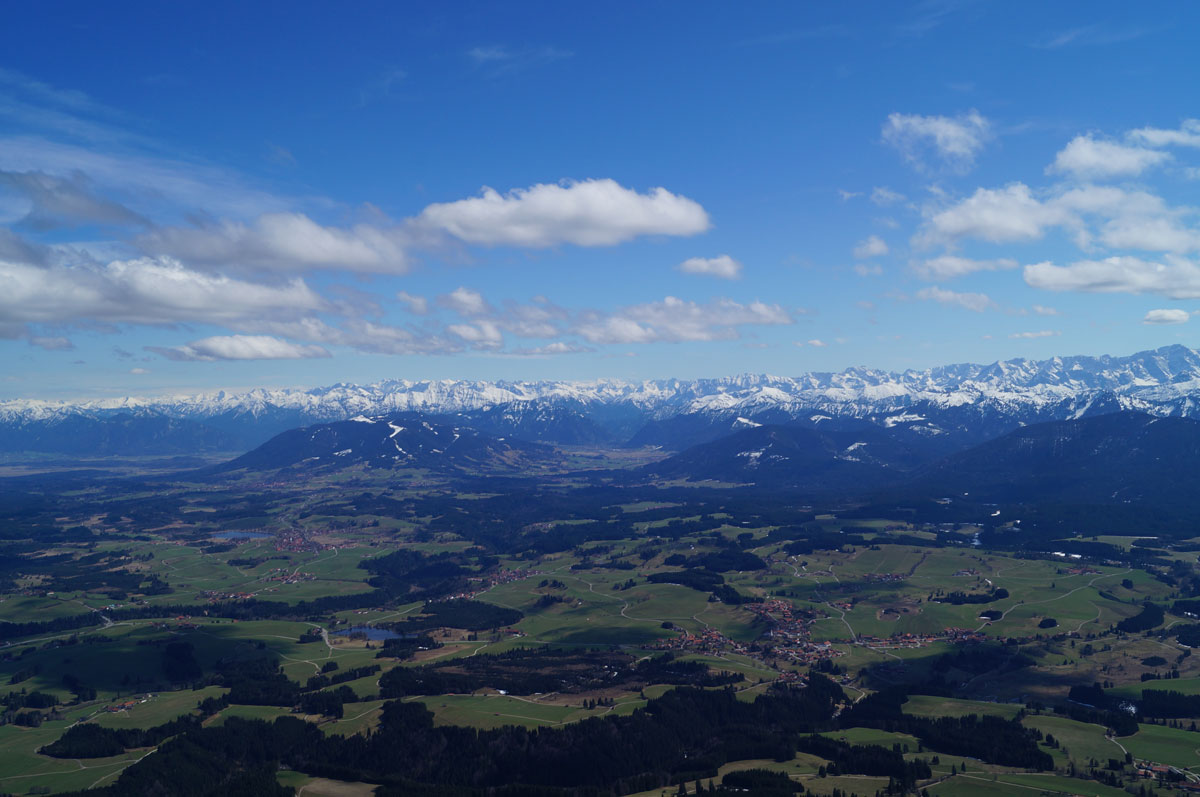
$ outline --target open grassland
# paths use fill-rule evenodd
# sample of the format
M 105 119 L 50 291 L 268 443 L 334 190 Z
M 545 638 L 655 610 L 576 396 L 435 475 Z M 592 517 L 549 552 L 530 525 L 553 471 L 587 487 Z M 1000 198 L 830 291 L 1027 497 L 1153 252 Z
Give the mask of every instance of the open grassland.
M 1074 762 L 1076 767 L 1085 769 L 1091 759 L 1104 763 L 1110 758 L 1123 758 L 1124 754 L 1119 746 L 1105 738 L 1105 730 L 1102 726 L 1084 723 L 1057 716 L 1028 716 L 1021 723 L 1027 727 L 1035 728 L 1054 737 L 1060 745 L 1057 749 L 1046 746 L 1042 747 L 1055 758 L 1056 769 L 1065 770 L 1069 762 Z
M 1128 797 L 1127 791 L 1095 782 L 1047 774 L 969 773 L 957 775 L 927 788 L 931 797 L 1014 797 L 1018 795 L 1078 795 L 1082 797 Z
M 1194 732 L 1157 725 L 1141 724 L 1138 733 L 1131 736 L 1117 739 L 1135 758 L 1186 769 L 1200 767 L 1200 735 Z
M 66 713 L 63 719 L 45 722 L 39 728 L 25 728 L 14 725 L 0 726 L 0 790 L 11 793 L 28 793 L 33 790 L 44 789 L 54 792 L 86 789 L 115 777 L 127 766 L 141 758 L 148 751 L 130 751 L 119 756 L 81 761 L 50 758 L 36 753 L 39 748 L 56 740 L 70 724 L 91 714 L 98 709 L 94 706 L 85 706 Z
M 943 716 L 959 717 L 973 714 L 981 716 L 988 715 L 1011 719 L 1022 709 L 1019 705 L 957 699 L 920 695 L 911 695 L 903 706 L 904 712 L 916 716 L 932 717 Z

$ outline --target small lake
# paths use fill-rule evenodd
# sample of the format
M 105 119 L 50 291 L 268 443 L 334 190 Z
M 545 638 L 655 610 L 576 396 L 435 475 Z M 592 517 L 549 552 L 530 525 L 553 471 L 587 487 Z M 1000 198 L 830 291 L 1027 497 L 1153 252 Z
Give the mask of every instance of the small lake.
M 335 632 L 336 636 L 348 636 L 355 633 L 363 633 L 369 641 L 381 641 L 395 639 L 410 638 L 415 635 L 402 635 L 390 630 L 368 626 L 357 626 Z
M 226 531 L 212 535 L 215 539 L 226 540 L 244 540 L 267 539 L 274 535 L 259 532 L 241 531 Z

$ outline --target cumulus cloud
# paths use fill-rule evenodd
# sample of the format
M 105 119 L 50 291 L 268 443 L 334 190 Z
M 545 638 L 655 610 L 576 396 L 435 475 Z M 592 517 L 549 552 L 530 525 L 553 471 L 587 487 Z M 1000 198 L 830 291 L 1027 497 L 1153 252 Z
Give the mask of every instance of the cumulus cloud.
M 1200 232 L 1183 224 L 1178 213 L 1165 213 L 1158 215 L 1140 215 L 1130 209 L 1119 216 L 1104 223 L 1100 231 L 1100 239 L 1105 245 L 1115 248 L 1184 253 L 1200 249 Z
M 540 347 L 515 349 L 510 353 L 520 356 L 551 356 L 578 353 L 584 353 L 595 352 L 594 348 L 577 344 L 558 341 Z
M 931 286 L 922 289 L 915 294 L 918 299 L 937 302 L 941 304 L 960 307 L 975 312 L 982 312 L 994 306 L 994 302 L 986 295 L 981 293 L 957 292 L 940 288 L 936 286 Z
M 486 314 L 492 310 L 481 294 L 465 287 L 461 286 L 450 293 L 437 297 L 438 304 L 461 315 L 468 316 L 476 316 Z
M 888 253 L 889 249 L 885 241 L 875 235 L 871 235 L 866 239 L 858 243 L 853 250 L 853 255 L 857 258 L 863 259 L 873 257 L 885 255 Z
M 490 321 L 482 320 L 471 324 L 455 324 L 447 327 L 447 331 L 464 341 L 471 344 L 476 348 L 485 349 L 497 349 L 503 345 L 503 335 L 497 325 Z
M 1033 287 L 1055 291 L 1075 291 L 1103 293 L 1157 294 L 1176 299 L 1200 299 L 1200 269 L 1192 262 L 1178 258 L 1161 263 L 1128 256 L 1115 256 L 1106 259 L 1078 261 L 1067 266 L 1059 266 L 1049 262 L 1027 265 L 1024 270 L 1024 280 Z
M 882 130 L 883 141 L 894 147 L 911 163 L 919 168 L 925 168 L 925 160 L 932 155 L 953 171 L 966 172 L 974 165 L 975 157 L 991 136 L 990 122 L 976 111 L 973 110 L 955 117 L 914 115 L 897 113 L 890 114 Z
M 955 278 L 982 271 L 1003 270 L 1016 268 L 1019 264 L 1014 260 L 1005 258 L 988 260 L 979 260 L 951 255 L 942 255 L 912 265 L 913 270 L 919 277 L 929 280 L 943 280 Z
M 387 228 L 366 224 L 343 228 L 320 225 L 302 213 L 271 213 L 259 216 L 253 224 L 231 221 L 200 227 L 170 227 L 157 229 L 140 237 L 137 242 L 146 252 L 175 257 L 192 264 L 223 268 L 274 271 L 299 271 L 325 269 L 340 269 L 368 273 L 405 273 L 411 264 L 405 250 L 407 236 L 396 227 Z
M 592 343 L 639 343 L 728 340 L 739 338 L 739 327 L 754 325 L 781 325 L 794 323 L 791 316 L 782 306 L 760 302 L 741 303 L 724 297 L 707 303 L 699 303 L 668 296 L 662 301 L 630 306 L 611 314 L 588 312 L 580 314 L 571 331 Z
M 1174 130 L 1148 127 L 1132 130 L 1127 136 L 1132 140 L 1153 147 L 1182 146 L 1200 148 L 1200 119 L 1187 119 L 1182 122 L 1179 128 Z
M 426 315 L 429 311 L 428 300 L 423 297 L 410 294 L 404 291 L 399 291 L 396 295 L 397 300 L 405 304 L 409 312 L 418 315 Z
M 416 219 L 416 224 L 427 229 L 442 231 L 470 244 L 543 248 L 566 244 L 585 246 L 611 246 L 645 235 L 691 236 L 706 231 L 710 225 L 708 214 L 698 202 L 657 187 L 644 194 L 624 187 L 609 178 L 554 184 L 538 184 L 526 189 L 514 189 L 505 195 L 485 186 L 480 196 L 426 207 Z
M 1155 309 L 1147 312 L 1143 319 L 1143 323 L 1149 325 L 1169 325 L 1186 323 L 1190 318 L 1190 314 L 1186 311 L 1179 309 Z
M 913 245 L 923 249 L 935 245 L 952 246 L 962 239 L 974 239 L 997 243 L 1015 243 L 1039 240 L 1052 228 L 1062 228 L 1072 235 L 1077 245 L 1088 249 L 1098 240 L 1108 247 L 1157 251 L 1186 252 L 1200 249 L 1200 233 L 1185 225 L 1186 210 L 1170 208 L 1160 197 L 1144 191 L 1086 184 L 1038 198 L 1024 183 L 1014 183 L 999 189 L 979 188 L 969 197 L 941 208 L 928 211 L 923 226 L 913 238 Z
M 880 276 L 884 273 L 882 267 L 876 264 L 869 265 L 865 264 L 857 264 L 852 268 L 858 276 L 863 277 L 876 276 Z
M 685 273 L 711 276 L 729 280 L 738 279 L 741 275 L 743 264 L 726 254 L 722 254 L 712 258 L 693 257 L 682 262 L 679 266 L 679 270 Z
M 147 351 L 157 353 L 169 359 L 179 361 L 254 360 L 327 358 L 332 355 L 321 346 L 300 344 L 265 335 L 229 335 L 204 338 L 179 347 L 145 347 Z
M 116 261 L 104 266 L 85 265 L 44 267 L 0 262 L 0 322 L 37 323 L 74 323 L 83 321 L 167 325 L 189 322 L 228 323 L 264 317 L 294 316 L 327 308 L 327 303 L 299 278 L 272 286 L 189 270 L 174 259 L 143 259 Z
M 1125 176 L 1137 176 L 1150 167 L 1162 164 L 1171 157 L 1167 153 L 1136 146 L 1129 146 L 1109 141 L 1099 140 L 1089 134 L 1076 137 L 1062 150 L 1058 153 L 1053 164 L 1046 169 L 1048 173 L 1067 174 L 1080 179 L 1092 179 Z
M 1008 338 L 1015 339 L 1037 339 L 1057 336 L 1061 335 L 1061 331 L 1055 330 L 1042 330 L 1038 331 L 1029 331 L 1010 334 Z
M 1031 307 L 1034 314 L 1041 316 L 1057 316 L 1061 313 L 1055 308 L 1036 304 Z
M 1048 226 L 1063 223 L 1068 218 L 1060 209 L 1046 207 L 1034 197 L 1030 188 L 1019 181 L 999 189 L 979 188 L 969 197 L 931 215 L 914 242 L 923 246 L 950 242 L 963 238 L 981 239 L 994 243 L 1009 243 L 1039 239 Z

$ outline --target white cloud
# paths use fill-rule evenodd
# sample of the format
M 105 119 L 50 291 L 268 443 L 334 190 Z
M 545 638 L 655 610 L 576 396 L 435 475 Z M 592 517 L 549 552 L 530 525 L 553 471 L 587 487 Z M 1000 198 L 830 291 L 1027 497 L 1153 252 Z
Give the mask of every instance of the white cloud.
M 636 343 L 702 341 L 738 339 L 740 327 L 755 325 L 781 325 L 794 323 L 791 315 L 780 306 L 759 302 L 741 303 L 725 298 L 702 304 L 668 296 L 662 301 L 630 306 L 609 314 L 594 312 L 582 313 L 570 330 L 592 343 Z
M 1082 185 L 1039 200 L 1025 184 L 1013 183 L 1001 189 L 978 189 L 969 197 L 944 208 L 927 211 L 926 221 L 913 239 L 914 246 L 925 248 L 935 245 L 951 246 L 961 239 L 978 239 L 996 243 L 1026 242 L 1042 238 L 1050 228 L 1060 227 L 1071 233 L 1076 244 L 1087 251 L 1098 241 L 1109 247 L 1153 251 L 1186 252 L 1200 250 L 1200 233 L 1184 224 L 1183 220 L 1190 210 L 1169 208 L 1162 198 L 1144 191 L 1132 191 L 1112 186 Z
M 1053 164 L 1046 169 L 1048 173 L 1068 174 L 1080 179 L 1091 179 L 1124 176 L 1137 176 L 1148 168 L 1163 163 L 1170 157 L 1167 153 L 1135 146 L 1128 146 L 1113 142 L 1095 139 L 1090 134 L 1076 137 L 1062 150 L 1058 153 Z
M 883 270 L 882 267 L 876 264 L 871 265 L 863 264 L 856 264 L 853 268 L 856 274 L 861 277 L 875 276 L 879 276 L 883 274 Z
M 915 294 L 918 299 L 937 302 L 946 305 L 957 306 L 975 312 L 982 312 L 994 306 L 994 302 L 986 295 L 979 293 L 959 292 L 943 289 L 937 286 L 930 286 L 920 290 Z
M 1098 24 L 1091 24 L 1084 26 L 1066 30 L 1037 42 L 1032 45 L 1042 49 L 1055 49 L 1071 46 L 1091 46 L 1117 44 L 1145 36 L 1149 31 L 1144 28 L 1133 28 L 1127 27 L 1113 28 Z
M 977 260 L 951 255 L 942 255 L 922 262 L 913 264 L 912 268 L 919 277 L 929 280 L 942 280 L 951 279 L 982 271 L 1003 270 L 1016 268 L 1018 264 L 1015 260 L 1007 259 Z
M 862 192 L 854 192 L 842 189 L 838 189 L 837 193 L 842 201 L 848 201 L 851 199 L 862 196 Z
M 879 206 L 891 206 L 905 201 L 906 197 L 902 194 L 885 187 L 874 187 L 870 196 L 870 201 Z
M 151 373 L 151 371 L 147 369 L 139 367 L 134 368 L 130 369 L 129 373 L 133 375 L 145 375 Z
M 1183 253 L 1200 249 L 1200 232 L 1182 225 L 1177 214 L 1153 216 L 1136 215 L 1129 210 L 1124 214 L 1105 223 L 1100 232 L 1100 240 L 1107 246 L 1116 248 Z
M 243 178 L 226 170 L 184 162 L 142 155 L 117 154 L 101 151 L 96 146 L 84 147 L 52 142 L 37 136 L 8 136 L 0 139 L 0 170 L 19 172 L 38 172 L 68 180 L 79 173 L 118 197 L 135 212 L 161 222 L 164 215 L 178 219 L 181 210 L 197 210 L 205 214 L 229 214 L 239 217 L 253 217 L 265 212 L 283 211 L 292 201 L 248 185 Z
M 587 353 L 596 351 L 591 347 L 558 341 L 540 347 L 532 348 L 524 348 L 513 350 L 512 354 L 523 356 L 549 356 L 579 353 Z
M 321 346 L 300 344 L 265 335 L 230 335 L 204 338 L 179 347 L 145 347 L 149 351 L 160 354 L 168 359 L 184 361 L 248 360 L 324 358 L 332 356 Z
M 1082 260 L 1067 266 L 1058 266 L 1048 262 L 1027 265 L 1024 270 L 1024 280 L 1033 287 L 1055 291 L 1076 291 L 1102 293 L 1158 294 L 1175 299 L 1200 299 L 1200 269 L 1192 262 L 1177 258 L 1161 263 L 1128 256 L 1117 256 L 1099 260 Z
M 486 314 L 492 310 L 480 293 L 461 286 L 450 293 L 438 297 L 438 304 L 464 316 L 476 316 Z
M 1132 140 L 1154 147 L 1178 146 L 1195 147 L 1200 148 L 1200 119 L 1187 119 L 1182 122 L 1179 129 L 1175 130 L 1148 127 L 1131 130 L 1127 136 Z
M 404 291 L 399 291 L 396 295 L 397 300 L 407 305 L 408 311 L 416 315 L 426 315 L 429 311 L 428 301 L 426 298 L 408 293 Z
M 226 324 L 267 317 L 291 317 L 328 308 L 326 302 L 298 278 L 278 285 L 267 285 L 192 271 L 171 259 L 141 259 L 113 262 L 105 266 L 86 265 L 42 267 L 0 262 L 0 322 L 69 323 L 101 322 L 169 325 L 187 322 Z
M 820 348 L 828 345 L 827 343 L 819 339 L 811 339 L 807 341 L 807 345 Z
M 1042 330 L 1038 331 L 1029 331 L 1010 334 L 1008 338 L 1015 339 L 1037 339 L 1057 336 L 1061 335 L 1061 331 L 1053 330 Z
M 638 343 L 649 343 L 661 340 L 656 330 L 631 319 L 615 316 L 587 321 L 576 327 L 574 331 L 592 343 L 619 343 L 623 344 Z
M 925 168 L 924 159 L 929 154 L 934 155 L 953 171 L 966 172 L 973 166 L 976 156 L 990 137 L 990 122 L 974 110 L 956 117 L 909 115 L 897 113 L 890 114 L 882 130 L 883 141 L 899 150 L 905 159 L 919 168 Z
M 139 238 L 136 242 L 147 252 L 175 257 L 192 264 L 239 270 L 293 271 L 334 269 L 357 272 L 402 274 L 408 271 L 410 263 L 405 251 L 407 236 L 397 228 L 386 228 L 365 224 L 342 228 L 323 226 L 301 213 L 271 213 L 262 215 L 251 225 L 227 220 L 215 225 L 203 227 L 168 227 L 155 230 Z
M 77 223 L 124 226 L 133 225 L 141 226 L 149 223 L 145 218 L 114 201 L 98 195 L 95 186 L 79 171 L 64 178 L 36 171 L 24 172 L 0 171 L 0 186 L 6 187 L 25 197 L 30 202 L 30 210 L 21 221 L 35 229 L 46 230 Z
M 1041 316 L 1059 316 L 1060 312 L 1055 308 L 1036 304 L 1031 307 L 1034 314 Z
M 71 350 L 75 349 L 75 345 L 68 338 L 60 336 L 40 336 L 32 335 L 27 337 L 28 342 L 30 345 L 42 348 L 48 351 Z
M 740 278 L 743 267 L 741 263 L 725 253 L 712 258 L 693 257 L 686 260 L 678 266 L 679 270 L 685 273 L 705 275 L 731 280 Z
M 503 345 L 503 336 L 496 324 L 490 321 L 482 320 L 471 324 L 455 324 L 447 327 L 447 331 L 477 348 L 484 349 L 497 349 Z
M 538 184 L 526 189 L 515 189 L 503 195 L 490 188 L 484 188 L 480 196 L 426 207 L 414 222 L 423 228 L 442 231 L 470 244 L 546 248 L 566 243 L 582 246 L 611 246 L 645 235 L 691 236 L 706 231 L 710 225 L 708 214 L 697 202 L 658 187 L 642 195 L 609 179 L 554 184 Z
M 549 46 L 537 47 L 516 50 L 500 45 L 476 46 L 466 52 L 467 56 L 479 67 L 486 70 L 491 77 L 498 77 L 571 57 L 573 52 Z
M 861 259 L 885 255 L 889 252 L 887 244 L 882 239 L 875 235 L 871 235 L 866 239 L 860 242 L 854 247 L 853 254 L 856 257 Z
M 1179 309 L 1155 309 L 1147 312 L 1143 320 L 1143 324 L 1154 325 L 1169 325 L 1186 323 L 1190 318 L 1190 314 L 1186 311 Z
M 996 243 L 1008 243 L 1034 240 L 1041 237 L 1047 227 L 1066 222 L 1068 217 L 1062 209 L 1044 205 L 1034 197 L 1029 187 L 1019 182 L 997 189 L 978 188 L 973 195 L 945 209 L 931 215 L 913 242 L 923 246 L 950 242 L 962 238 L 974 238 Z

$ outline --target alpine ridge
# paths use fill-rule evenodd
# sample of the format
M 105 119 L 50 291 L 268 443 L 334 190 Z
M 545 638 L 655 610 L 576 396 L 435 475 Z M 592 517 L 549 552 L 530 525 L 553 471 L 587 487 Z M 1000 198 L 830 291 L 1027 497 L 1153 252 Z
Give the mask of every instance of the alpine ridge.
M 1140 412 L 1160 417 L 1200 415 L 1200 352 L 1180 344 L 1124 356 L 1072 356 L 1038 360 L 1013 359 L 985 365 L 959 364 L 899 372 L 853 367 L 837 373 L 814 372 L 792 377 L 749 374 L 725 378 L 579 382 L 543 381 L 387 380 L 368 385 L 342 384 L 312 389 L 256 389 L 249 392 L 68 402 L 21 399 L 0 402 L 0 451 L 70 451 L 72 438 L 95 439 L 80 431 L 89 422 L 101 424 L 115 417 L 186 420 L 214 430 L 207 438 L 189 427 L 193 440 L 219 440 L 226 450 L 247 450 L 290 428 L 363 416 L 376 417 L 399 412 L 417 412 L 498 435 L 563 444 L 652 445 L 678 450 L 726 435 L 749 422 L 843 429 L 869 426 L 891 430 L 911 439 L 910 445 L 945 454 L 988 440 L 1025 425 L 1124 411 Z

